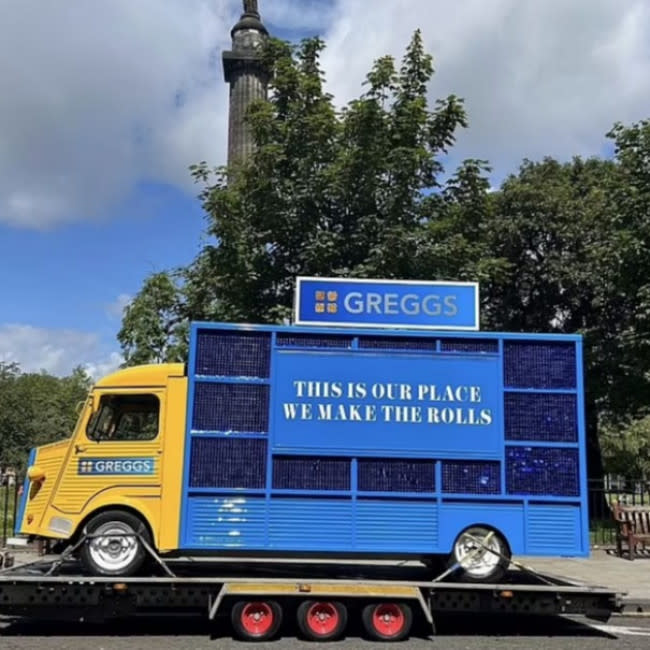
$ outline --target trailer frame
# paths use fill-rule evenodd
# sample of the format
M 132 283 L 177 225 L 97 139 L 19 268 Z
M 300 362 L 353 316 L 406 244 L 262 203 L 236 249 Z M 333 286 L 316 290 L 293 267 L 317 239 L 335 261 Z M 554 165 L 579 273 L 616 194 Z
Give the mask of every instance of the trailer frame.
M 546 575 L 520 565 L 508 574 L 509 581 L 492 584 L 455 582 L 446 570 L 441 580 L 411 579 L 388 577 L 389 569 L 377 565 L 349 565 L 350 577 L 339 577 L 343 564 L 299 564 L 264 560 L 243 565 L 221 565 L 221 572 L 205 564 L 180 563 L 172 569 L 164 561 L 165 574 L 139 577 L 97 577 L 80 575 L 76 562 L 58 559 L 38 561 L 0 570 L 0 615 L 44 619 L 70 619 L 90 621 L 103 621 L 143 615 L 204 615 L 211 621 L 232 613 L 236 603 L 271 602 L 281 608 L 282 616 L 306 601 L 339 603 L 351 611 L 382 603 L 390 603 L 418 613 L 435 636 L 437 619 L 443 615 L 472 614 L 546 616 L 577 615 L 603 622 L 622 609 L 622 595 L 610 589 L 578 583 L 570 579 Z M 390 565 L 389 570 L 401 571 L 399 565 Z

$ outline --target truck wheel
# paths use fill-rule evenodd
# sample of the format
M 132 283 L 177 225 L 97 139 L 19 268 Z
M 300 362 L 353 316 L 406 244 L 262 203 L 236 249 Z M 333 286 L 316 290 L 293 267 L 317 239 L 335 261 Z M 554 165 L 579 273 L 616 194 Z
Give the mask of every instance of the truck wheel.
M 383 602 L 366 605 L 362 612 L 362 620 L 364 628 L 370 638 L 375 641 L 393 642 L 403 640 L 410 632 L 413 620 L 413 615 L 410 606 L 404 603 Z
M 340 637 L 343 633 L 347 624 L 347 611 L 344 605 L 338 602 L 326 601 L 303 601 L 297 609 L 297 620 L 300 631 L 310 641 L 331 641 Z
M 498 532 L 483 526 L 471 526 L 463 531 L 455 541 L 449 562 L 449 566 L 460 564 L 459 572 L 461 581 L 478 583 L 497 582 L 505 575 L 510 563 L 510 550 L 504 538 Z M 487 548 L 483 548 L 474 540 L 481 540 Z
M 231 610 L 231 620 L 236 636 L 245 641 L 264 641 L 269 640 L 277 634 L 282 621 L 282 609 L 276 601 L 238 601 Z
M 85 570 L 92 575 L 101 576 L 132 576 L 142 567 L 147 555 L 147 551 L 139 539 L 138 533 L 151 545 L 151 539 L 146 527 L 138 517 L 128 512 L 117 510 L 103 512 L 92 518 L 84 528 L 89 536 L 80 549 L 80 559 Z

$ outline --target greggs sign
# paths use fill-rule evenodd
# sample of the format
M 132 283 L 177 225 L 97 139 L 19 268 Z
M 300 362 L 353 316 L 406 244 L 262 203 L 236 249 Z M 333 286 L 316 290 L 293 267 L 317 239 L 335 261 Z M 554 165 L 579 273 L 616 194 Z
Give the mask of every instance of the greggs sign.
M 449 330 L 479 330 L 478 283 L 377 280 L 366 280 L 339 278 L 298 277 L 295 298 L 295 324 L 300 325 L 313 325 L 363 327 L 391 327 L 412 329 Z

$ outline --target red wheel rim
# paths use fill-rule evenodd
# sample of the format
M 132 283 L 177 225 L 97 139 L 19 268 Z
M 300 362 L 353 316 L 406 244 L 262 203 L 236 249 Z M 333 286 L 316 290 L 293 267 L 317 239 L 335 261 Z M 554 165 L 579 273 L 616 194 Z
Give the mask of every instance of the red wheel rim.
M 401 632 L 405 624 L 405 618 L 402 610 L 398 605 L 391 603 L 379 604 L 374 610 L 373 615 L 373 625 L 380 634 L 386 637 L 390 637 L 395 636 Z
M 245 605 L 242 611 L 240 618 L 243 629 L 251 636 L 259 636 L 263 635 L 269 631 L 274 621 L 274 614 L 272 609 L 267 603 L 259 602 L 253 602 Z
M 340 622 L 340 618 L 338 610 L 332 603 L 326 602 L 312 604 L 308 610 L 306 616 L 306 621 L 307 625 L 312 632 L 319 636 L 327 636 L 336 630 Z

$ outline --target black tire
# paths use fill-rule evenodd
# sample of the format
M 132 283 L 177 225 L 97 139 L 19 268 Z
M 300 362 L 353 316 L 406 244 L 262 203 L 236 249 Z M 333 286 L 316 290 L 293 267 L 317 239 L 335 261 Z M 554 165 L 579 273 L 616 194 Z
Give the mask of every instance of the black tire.
M 413 615 L 411 607 L 407 603 L 393 602 L 380 602 L 371 604 L 365 606 L 362 612 L 362 621 L 364 629 L 371 640 L 382 642 L 395 642 L 403 640 L 409 635 L 413 621 Z
M 111 510 L 100 513 L 92 518 L 85 527 L 85 532 L 89 537 L 82 544 L 79 555 L 83 567 L 86 573 L 96 576 L 102 576 L 125 577 L 135 575 L 142 567 L 147 559 L 148 553 L 138 535 L 150 545 L 152 541 L 147 527 L 139 517 L 126 511 L 118 510 Z M 105 537 L 92 537 L 103 532 L 107 533 Z M 119 561 L 120 551 L 123 555 L 123 560 Z M 128 544 L 128 553 L 124 548 L 124 544 Z M 122 547 L 119 551 L 118 544 Z
M 257 642 L 270 640 L 277 634 L 281 625 L 283 616 L 282 609 L 276 601 L 237 601 L 231 611 L 231 621 L 236 637 L 244 641 Z
M 301 633 L 307 640 L 320 642 L 336 640 L 342 636 L 347 625 L 348 617 L 347 609 L 342 603 L 335 601 L 308 600 L 301 603 L 297 610 L 297 622 Z
M 450 577 L 465 583 L 495 583 L 500 581 L 506 573 L 510 564 L 511 554 L 509 546 L 503 536 L 493 529 L 479 525 L 474 525 L 467 528 L 460 533 L 454 542 L 447 566 L 450 568 L 458 564 L 460 565 Z M 463 546 L 463 539 L 466 534 L 470 534 L 476 539 L 484 540 L 490 534 L 488 545 L 499 551 L 498 555 L 485 550 L 482 554 L 478 554 L 476 558 L 486 558 L 481 566 L 470 563 L 463 564 L 459 546 Z

